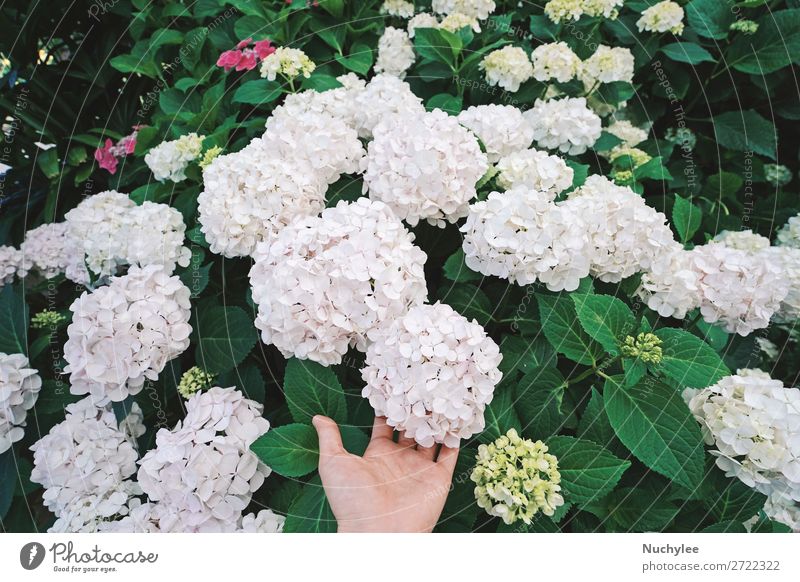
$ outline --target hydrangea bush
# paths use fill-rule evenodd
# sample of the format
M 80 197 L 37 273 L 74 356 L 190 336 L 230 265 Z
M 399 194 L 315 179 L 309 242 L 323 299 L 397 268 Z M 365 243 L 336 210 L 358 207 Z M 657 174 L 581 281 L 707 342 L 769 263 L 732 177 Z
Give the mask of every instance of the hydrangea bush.
M 400 1 L 210 0 L 185 4 L 122 0 L 112 3 L 5 3 L 0 10 L 0 106 L 4 113 L 0 167 L 0 523 L 5 532 L 332 532 L 337 525 L 317 476 L 318 442 L 310 418 L 323 413 L 340 424 L 346 449 L 363 452 L 375 414 L 421 447 L 460 446 L 459 460 L 437 532 L 800 531 L 800 333 L 800 208 L 797 177 L 798 141 L 790 125 L 800 118 L 793 63 L 800 52 L 800 3 L 699 0 Z

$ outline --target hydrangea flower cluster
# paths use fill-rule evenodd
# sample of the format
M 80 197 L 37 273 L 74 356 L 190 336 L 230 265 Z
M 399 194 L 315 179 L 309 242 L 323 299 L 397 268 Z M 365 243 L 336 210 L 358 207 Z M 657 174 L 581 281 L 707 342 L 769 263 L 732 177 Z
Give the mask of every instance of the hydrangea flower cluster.
M 407 0 L 385 0 L 381 7 L 380 12 L 388 15 L 406 19 L 410 18 L 414 16 L 415 10 L 414 3 Z
M 22 259 L 16 274 L 21 278 L 27 276 L 32 273 L 38 277 L 49 279 L 65 274 L 67 278 L 76 283 L 83 284 L 88 282 L 89 278 L 79 246 L 79 240 L 72 235 L 65 222 L 44 224 L 27 232 L 20 248 Z
M 519 47 L 509 45 L 493 51 L 483 58 L 479 65 L 480 70 L 484 71 L 487 82 L 493 86 L 498 86 L 510 92 L 517 92 L 523 83 L 532 78 L 534 71 L 530 59 L 523 49 Z
M 108 286 L 99 288 L 91 293 L 85 292 L 69 306 L 74 318 L 68 328 L 68 339 L 64 347 L 65 372 L 70 373 L 71 393 L 78 395 L 89 394 L 99 406 L 109 401 L 119 402 L 141 391 L 146 380 L 156 380 L 168 361 L 185 351 L 189 347 L 190 324 L 190 291 L 177 276 L 170 277 L 159 264 L 142 268 L 132 267 L 126 276 L 113 278 Z
M 20 441 L 23 437 L 26 424 L 27 411 L 33 407 L 37 400 L 42 384 L 41 378 L 36 370 L 28 367 L 29 362 L 26 356 L 22 354 L 7 354 L 0 351 L 0 456 L 4 453 L 16 442 Z
M 606 131 L 622 140 L 624 146 L 632 148 L 647 140 L 649 134 L 646 130 L 636 126 L 629 121 L 624 119 L 620 120 L 616 120 L 606 128 Z
M 211 387 L 215 379 L 215 375 L 205 371 L 197 366 L 195 366 L 184 372 L 181 378 L 178 387 L 179 394 L 186 399 L 190 398 L 196 393 L 200 391 Z
M 364 191 L 369 193 L 370 199 L 385 202 L 402 219 L 414 226 L 421 220 L 443 227 L 446 221 L 453 222 L 466 215 L 469 202 L 476 194 L 476 184 L 488 168 L 487 158 L 474 135 L 459 124 L 457 119 L 439 110 L 418 115 L 390 116 L 374 128 L 374 140 L 369 144 L 367 157 L 361 162 L 364 173 Z
M 137 452 L 117 425 L 114 413 L 107 407 L 98 408 L 90 396 L 66 407 L 66 419 L 53 427 L 48 434 L 31 446 L 34 456 L 34 465 L 30 479 L 46 488 L 43 497 L 45 506 L 59 519 L 50 531 L 61 532 L 92 532 L 98 530 L 102 522 L 126 513 L 129 498 L 142 492 L 130 478 L 136 473 Z
M 612 47 L 600 45 L 591 57 L 581 63 L 578 73 L 580 79 L 586 87 L 591 88 L 600 83 L 624 82 L 628 83 L 632 82 L 634 73 L 634 57 L 630 49 L 623 47 Z
M 437 13 L 449 15 L 454 13 L 461 14 L 480 20 L 485 20 L 495 11 L 496 7 L 494 0 L 432 0 L 432 10 Z
M 461 111 L 457 117 L 459 123 L 471 130 L 483 143 L 489 163 L 494 164 L 502 158 L 520 150 L 525 150 L 533 142 L 533 129 L 529 122 L 524 116 L 521 110 L 514 106 L 506 105 L 489 104 L 470 107 Z
M 336 207 L 326 209 L 320 217 L 308 217 L 297 220 L 258 247 L 250 274 L 254 302 L 259 306 L 256 327 L 261 330 L 263 342 L 274 345 L 287 357 L 308 358 L 324 365 L 339 364 L 350 345 L 365 352 L 367 339 L 380 323 L 400 316 L 411 306 L 424 302 L 427 296 L 423 267 L 427 256 L 413 244 L 413 237 L 385 203 L 361 198 L 352 203 L 340 202 Z
M 141 459 L 137 477 L 139 485 L 150 501 L 145 508 L 116 526 L 118 531 L 147 525 L 149 531 L 179 532 L 222 532 L 235 531 L 241 527 L 243 511 L 271 471 L 248 447 L 269 430 L 269 422 L 261 416 L 262 405 L 245 398 L 241 392 L 232 388 L 215 387 L 190 398 L 185 419 L 172 430 L 160 429 L 156 436 L 156 447 Z M 257 520 L 248 518 L 248 527 L 253 526 Z
M 443 18 L 439 24 L 438 28 L 454 33 L 458 32 L 461 29 L 467 27 L 471 28 L 475 32 L 481 32 L 480 23 L 476 18 L 460 13 L 452 13 Z
M 110 139 L 106 139 L 104 145 L 95 149 L 94 158 L 98 163 L 99 167 L 114 175 L 118 167 L 119 160 L 133 154 L 134 153 L 139 130 L 142 127 L 138 125 L 133 127 L 132 133 L 118 140 L 116 144 Z
M 438 28 L 439 24 L 438 18 L 432 14 L 423 12 L 415 15 L 409 21 L 407 25 L 407 31 L 410 38 L 414 38 L 416 28 Z
M 469 321 L 446 304 L 417 305 L 375 333 L 374 341 L 368 347 L 362 377 L 366 384 L 362 392 L 379 416 L 385 416 L 388 424 L 426 448 L 438 443 L 455 448 L 462 438 L 468 438 L 485 428 L 484 409 L 492 400 L 494 389 L 503 376 L 498 367 L 502 358 L 498 347 L 479 324 Z
M 643 31 L 660 33 L 669 32 L 678 36 L 682 34 L 684 30 L 684 10 L 680 4 L 671 0 L 664 0 L 645 9 L 636 24 L 639 31 Z
M 563 98 L 559 99 L 545 100 L 537 99 L 533 108 L 525 112 L 525 116 L 534 128 L 534 139 L 540 148 L 552 149 L 573 155 L 578 155 L 583 153 L 598 140 L 602 132 L 602 122 L 599 116 L 589 109 L 585 98 Z
M 544 7 L 544 12 L 553 22 L 558 23 L 568 20 L 578 21 L 583 15 L 593 17 L 602 17 L 613 20 L 617 18 L 619 9 L 623 4 L 625 0 L 549 0 Z
M 422 100 L 413 93 L 408 83 L 395 76 L 383 74 L 378 74 L 372 78 L 363 90 L 353 90 L 351 106 L 354 116 L 354 122 L 360 137 L 368 139 L 373 138 L 373 129 L 383 120 L 392 115 L 408 116 L 425 112 Z
M 239 42 L 233 50 L 223 51 L 217 60 L 216 65 L 223 68 L 227 74 L 232 68 L 238 71 L 243 71 L 255 69 L 258 63 L 276 51 L 276 47 L 274 47 L 269 39 L 253 42 L 252 36 Z M 253 46 L 249 47 L 252 42 Z
M 519 520 L 528 525 L 539 512 L 551 517 L 557 508 L 564 504 L 560 486 L 561 476 L 558 470 L 558 459 L 548 452 L 548 447 L 541 441 L 534 442 L 520 437 L 514 429 L 510 429 L 507 434 L 499 437 L 493 443 L 480 445 L 478 449 L 477 462 L 470 479 L 477 484 L 474 491 L 478 505 L 486 510 L 489 515 L 500 517 L 508 526 Z
M 152 148 L 145 156 L 145 163 L 151 170 L 155 179 L 161 182 L 168 180 L 177 183 L 186 179 L 185 172 L 191 162 L 199 158 L 201 154 L 204 137 L 193 132 L 176 140 L 166 141 Z
M 791 182 L 793 177 L 792 171 L 787 166 L 776 164 L 765 164 L 763 169 L 766 181 L 775 187 L 781 187 L 785 186 Z
M 797 434 L 800 427 L 800 390 L 786 387 L 778 380 L 774 380 L 766 373 L 759 370 L 737 370 L 736 374 L 722 379 L 715 385 L 702 389 L 687 388 L 682 395 L 700 425 L 706 444 L 716 447 L 711 452 L 716 458 L 716 465 L 730 476 L 735 476 L 747 485 L 767 495 L 786 500 L 800 501 L 800 439 Z
M 414 63 L 416 58 L 413 45 L 407 32 L 403 30 L 388 26 L 378 41 L 378 56 L 374 67 L 375 73 L 383 73 L 401 78 L 405 78 L 405 73 Z
M 574 171 L 562 158 L 534 149 L 524 149 L 505 156 L 496 164 L 497 171 L 497 185 L 504 189 L 509 190 L 518 186 L 524 186 L 537 192 L 549 193 L 553 198 L 573 185 Z
M 298 75 L 308 79 L 316 68 L 315 64 L 302 50 L 289 47 L 280 47 L 264 58 L 261 64 L 260 71 L 261 77 L 267 78 L 268 80 L 273 81 L 280 75 L 291 83 Z
M 800 214 L 790 218 L 787 222 L 780 230 L 777 235 L 777 244 L 780 246 L 795 248 L 800 248 Z
M 0 288 L 7 284 L 11 283 L 14 279 L 23 262 L 23 256 L 21 251 L 11 246 L 2 245 L 0 248 Z
M 581 60 L 572 50 L 566 42 L 557 42 L 541 44 L 534 49 L 531 55 L 531 59 L 533 63 L 533 77 L 537 80 L 543 82 L 555 80 L 561 83 L 566 83 L 576 77 L 581 67 Z

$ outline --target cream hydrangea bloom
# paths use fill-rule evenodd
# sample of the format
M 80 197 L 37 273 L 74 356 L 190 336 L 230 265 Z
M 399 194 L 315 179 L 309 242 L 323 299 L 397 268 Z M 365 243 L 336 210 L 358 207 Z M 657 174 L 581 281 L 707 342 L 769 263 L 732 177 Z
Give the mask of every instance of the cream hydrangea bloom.
M 0 288 L 7 284 L 12 283 L 22 263 L 23 256 L 21 251 L 11 246 L 2 245 L 0 248 Z
M 356 111 L 355 100 L 357 95 L 365 89 L 367 83 L 352 72 L 335 78 L 342 86 L 320 92 L 312 89 L 286 95 L 284 102 L 273 111 L 267 122 L 275 120 L 282 117 L 291 120 L 310 112 L 327 114 L 346 123 L 356 129 Z
M 800 501 L 800 440 L 797 435 L 800 424 L 800 389 L 784 387 L 781 381 L 771 379 L 768 374 L 759 370 L 738 370 L 736 374 L 722 379 L 714 385 L 703 389 L 685 388 L 683 397 L 700 425 L 706 444 L 717 447 L 710 452 L 716 457 L 716 464 L 729 476 L 735 476 L 747 485 L 769 496 L 774 495 L 785 500 Z
M 342 201 L 334 208 L 327 208 L 320 217 L 300 218 L 259 246 L 250 275 L 254 302 L 259 305 L 256 323 L 265 343 L 275 345 L 285 357 L 308 359 L 327 365 L 338 364 L 351 345 L 365 352 L 368 338 L 379 323 L 397 318 L 411 306 L 425 301 L 427 294 L 424 276 L 425 253 L 413 245 L 413 237 L 385 203 L 361 198 L 351 204 Z
M 378 56 L 373 70 L 377 73 L 383 73 L 396 76 L 403 79 L 407 70 L 414 64 L 416 58 L 413 45 L 406 31 L 389 26 L 385 30 L 378 42 Z
M 767 182 L 776 188 L 784 186 L 788 184 L 792 181 L 793 175 L 792 171 L 787 166 L 776 164 L 764 164 L 763 170 L 764 172 L 764 176 Z
M 537 80 L 543 82 L 554 80 L 564 84 L 576 77 L 581 66 L 581 60 L 564 41 L 539 45 L 532 51 L 531 58 L 533 65 L 533 77 Z
M 241 533 L 282 533 L 286 518 L 273 512 L 269 509 L 264 509 L 255 514 L 251 513 L 243 516 L 240 527 L 237 531 Z
M 253 253 L 258 243 L 275 234 L 295 219 L 318 214 L 324 207 L 324 198 L 327 184 L 323 179 L 326 173 L 314 171 L 302 157 L 295 160 L 272 156 L 267 140 L 255 139 L 241 151 L 216 158 L 203 172 L 204 191 L 198 196 L 198 221 L 212 252 L 228 257 L 247 256 Z M 332 171 L 338 168 L 334 155 L 324 162 L 335 164 L 324 169 Z
M 481 32 L 480 23 L 476 18 L 460 13 L 452 13 L 443 18 L 439 24 L 438 28 L 454 33 L 466 27 L 470 28 L 475 32 Z
M 780 323 L 793 323 L 800 318 L 800 249 L 782 246 L 765 248 L 762 254 L 766 260 L 775 263 L 782 273 L 782 279 L 788 284 L 788 292 L 781 302 L 779 309 L 772 319 Z
M 489 163 L 496 163 L 500 158 L 529 147 L 533 140 L 533 129 L 521 110 L 514 106 L 506 105 L 489 104 L 470 107 L 460 112 L 457 118 L 460 123 L 472 131 L 481 141 L 485 148 Z
M 425 109 L 421 99 L 414 94 L 407 83 L 395 76 L 383 74 L 378 74 L 369 81 L 364 90 L 355 93 L 352 104 L 354 112 L 356 128 L 360 137 L 369 139 L 373 138 L 373 130 L 378 123 L 392 115 L 397 114 L 402 116 L 425 113 Z
M 89 282 L 89 278 L 79 240 L 73 236 L 65 222 L 44 224 L 27 232 L 20 248 L 22 259 L 19 266 L 18 277 L 24 277 L 32 273 L 36 276 L 47 279 L 51 279 L 63 274 L 70 280 L 76 283 L 85 284 Z
M 565 190 L 571 187 L 574 177 L 574 171 L 562 158 L 534 149 L 528 149 L 515 152 L 503 157 L 496 165 L 498 172 L 496 179 L 499 186 L 504 189 L 509 190 L 518 186 L 524 186 L 534 191 L 549 193 L 553 198 Z
M 598 83 L 624 82 L 628 83 L 632 82 L 634 74 L 634 57 L 630 49 L 623 47 L 611 47 L 601 44 L 592 55 L 581 64 L 578 75 L 585 86 L 591 88 Z
M 540 148 L 553 149 L 572 155 L 578 155 L 583 153 L 596 142 L 602 132 L 602 120 L 588 108 L 585 98 L 563 98 L 546 101 L 537 99 L 533 108 L 525 112 L 525 116 L 534 128 L 534 139 Z
M 290 81 L 300 76 L 308 79 L 316 68 L 315 63 L 300 49 L 283 46 L 277 48 L 275 52 L 266 57 L 261 63 L 260 70 L 261 77 L 267 78 L 268 80 L 273 81 L 280 75 Z
M 385 0 L 382 5 L 380 11 L 383 14 L 387 14 L 391 16 L 395 16 L 401 18 L 410 18 L 414 16 L 415 10 L 414 3 L 407 0 Z
M 700 291 L 698 274 L 692 267 L 691 254 L 683 249 L 683 245 L 676 243 L 657 256 L 650 266 L 642 275 L 641 284 L 636 294 L 646 302 L 648 307 L 663 317 L 672 317 L 683 319 L 688 312 L 700 306 L 702 299 Z
M 143 268 L 131 267 L 127 275 L 113 278 L 108 286 L 84 293 L 69 306 L 74 318 L 68 328 L 68 339 L 64 347 L 64 357 L 68 364 L 63 371 L 70 374 L 71 393 L 78 395 L 89 394 L 98 405 L 125 400 L 128 395 L 140 393 L 146 380 L 156 380 L 168 361 L 179 355 L 188 348 L 191 329 L 189 322 L 191 310 L 189 290 L 177 276 L 170 277 L 160 265 L 154 265 Z
M 437 109 L 431 112 L 414 115 L 388 116 L 373 129 L 374 139 L 369 145 L 367 157 L 361 162 L 364 173 L 364 192 L 369 192 L 370 199 L 383 201 L 402 219 L 414 227 L 421 219 L 444 228 L 445 221 L 454 222 L 466 215 L 469 202 L 476 194 L 476 184 L 488 169 L 487 157 L 480 149 L 478 141 L 470 131 L 460 125 L 457 119 Z
M 438 18 L 432 14 L 424 12 L 417 14 L 410 19 L 407 26 L 407 31 L 410 38 L 414 38 L 416 28 L 438 28 L 439 24 Z
M 473 204 L 465 224 L 460 230 L 464 233 L 463 248 L 468 268 L 486 275 L 497 276 L 521 285 L 526 285 L 540 281 L 553 291 L 574 291 L 578 286 L 581 278 L 589 276 L 590 264 L 585 251 L 586 239 L 584 228 L 579 219 L 552 203 L 552 195 L 529 190 L 525 185 L 504 193 L 492 192 L 487 199 Z
M 175 182 L 180 182 L 186 179 L 185 172 L 190 163 L 199 158 L 202 152 L 202 144 L 204 137 L 193 132 L 176 140 L 163 142 L 149 151 L 145 157 L 145 163 L 152 171 L 155 179 L 161 182 L 168 180 Z
M 388 424 L 426 448 L 440 443 L 457 448 L 461 439 L 469 438 L 485 428 L 484 409 L 491 402 L 495 386 L 503 378 L 498 366 L 502 358 L 498 346 L 475 321 L 470 322 L 446 304 L 412 306 L 406 313 L 376 332 L 374 341 L 368 347 L 362 377 L 366 384 L 362 392 L 378 416 L 385 416 Z
M 747 229 L 748 230 L 734 231 L 723 230 L 713 238 L 713 242 L 717 244 L 721 244 L 729 248 L 741 250 L 749 252 L 758 252 L 770 247 L 770 240 Z
M 493 86 L 497 85 L 510 92 L 515 92 L 519 90 L 521 84 L 533 77 L 533 66 L 528 56 L 522 48 L 509 45 L 491 52 L 483 58 L 479 65 L 480 70 L 484 71 L 487 82 Z
M 16 442 L 20 441 L 23 437 L 26 424 L 27 411 L 34 407 L 43 383 L 36 369 L 28 368 L 29 362 L 24 354 L 7 354 L 0 351 L 0 455 L 6 452 Z
M 790 218 L 787 222 L 780 230 L 777 235 L 777 243 L 779 246 L 783 246 L 795 248 L 800 248 L 800 214 Z
M 671 0 L 665 0 L 647 8 L 642 13 L 642 15 L 636 24 L 639 31 L 655 32 L 659 33 L 670 32 L 676 35 L 681 35 L 684 30 L 684 10 L 680 4 Z
M 564 504 L 560 486 L 561 476 L 558 470 L 558 459 L 548 452 L 548 448 L 542 441 L 523 440 L 512 427 L 505 435 L 499 437 L 492 443 L 479 445 L 476 465 L 470 478 L 476 484 L 475 495 L 478 505 L 490 515 L 499 517 L 508 525 L 520 520 L 528 525 L 540 510 L 544 515 L 552 516 L 557 508 Z
M 644 129 L 636 126 L 628 120 L 616 120 L 606 128 L 607 132 L 617 137 L 623 141 L 623 145 L 630 147 L 635 147 L 648 139 L 649 132 Z
M 572 20 L 577 21 L 584 15 L 595 17 L 601 16 L 612 20 L 617 18 L 619 9 L 623 4 L 625 0 L 549 0 L 544 7 L 544 12 L 553 22 L 558 23 L 568 20 Z
M 485 20 L 495 11 L 496 7 L 494 0 L 432 0 L 432 10 L 437 13 L 449 15 L 455 13 L 462 14 L 480 20 Z

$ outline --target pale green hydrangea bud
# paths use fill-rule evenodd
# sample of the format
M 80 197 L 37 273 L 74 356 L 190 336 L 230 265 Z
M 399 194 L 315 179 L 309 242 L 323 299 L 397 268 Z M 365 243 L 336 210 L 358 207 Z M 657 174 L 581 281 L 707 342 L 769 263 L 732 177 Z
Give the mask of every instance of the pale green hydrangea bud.
M 622 186 L 630 186 L 634 184 L 636 180 L 633 171 L 627 170 L 620 170 L 613 172 L 611 177 L 616 184 Z
M 731 31 L 735 31 L 742 32 L 749 35 L 753 34 L 757 31 L 759 27 L 758 23 L 748 19 L 741 19 L 743 20 L 738 20 L 732 23 L 729 28 Z
M 178 388 L 178 392 L 187 400 L 197 392 L 210 387 L 215 379 L 215 375 L 207 372 L 196 366 L 191 368 L 182 375 Z
M 792 172 L 789 168 L 783 165 L 773 164 L 764 164 L 764 175 L 767 182 L 776 187 L 784 186 L 791 182 L 793 177 Z
M 35 329 L 43 329 L 48 328 L 53 329 L 66 320 L 65 316 L 53 310 L 44 310 L 34 315 L 31 320 L 31 327 Z
M 658 364 L 662 361 L 663 354 L 661 346 L 662 342 L 655 334 L 649 333 L 641 333 L 635 338 L 630 335 L 626 337 L 621 347 L 621 352 L 624 357 L 637 358 L 646 363 Z
M 199 163 L 199 166 L 203 169 L 207 167 L 223 150 L 220 146 L 213 146 L 204 153 L 203 157 Z
M 481 445 L 478 450 L 477 463 L 471 475 L 472 481 L 476 483 L 475 494 L 478 505 L 486 510 L 489 515 L 500 517 L 508 525 L 520 520 L 529 525 L 533 517 L 540 511 L 548 516 L 552 516 L 557 508 L 565 503 L 559 491 L 561 478 L 556 457 L 547 453 L 548 447 L 542 442 L 521 438 L 513 428 L 492 443 Z
M 674 144 L 688 150 L 693 150 L 696 145 L 697 139 L 695 134 L 691 129 L 683 127 L 685 128 L 668 128 L 665 134 L 665 139 Z
M 628 166 L 632 163 L 634 169 L 639 167 L 649 162 L 652 158 L 649 154 L 638 148 L 621 145 L 619 145 L 611 150 L 610 157 L 610 161 L 613 163 L 626 156 L 628 157 L 630 161 L 625 160 L 623 165 Z

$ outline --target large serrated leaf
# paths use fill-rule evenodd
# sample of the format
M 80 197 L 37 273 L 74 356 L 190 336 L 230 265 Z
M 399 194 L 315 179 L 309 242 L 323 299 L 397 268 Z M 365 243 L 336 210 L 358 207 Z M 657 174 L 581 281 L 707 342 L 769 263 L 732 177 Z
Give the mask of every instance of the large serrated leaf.
M 578 319 L 574 304 L 568 295 L 554 296 L 537 294 L 541 324 L 546 337 L 556 351 L 576 362 L 587 365 L 595 365 L 602 356 L 604 352 L 603 348 L 590 337 L 582 328 Z
M 594 339 L 602 345 L 604 349 L 612 355 L 619 355 L 619 343 L 628 335 L 633 333 L 636 327 L 636 319 L 630 308 L 619 299 L 606 295 L 588 295 L 572 294 L 578 318 L 584 330 Z
M 291 424 L 269 430 L 249 447 L 260 459 L 277 473 L 285 477 L 301 477 L 313 471 L 317 468 L 319 460 L 318 437 L 314 428 L 303 424 Z
M 561 475 L 561 485 L 565 501 L 581 504 L 591 502 L 604 496 L 614 489 L 625 471 L 631 466 L 630 461 L 620 459 L 603 447 L 590 441 L 567 436 L 555 436 L 546 441 L 549 451 L 558 458 L 558 469 Z
M 327 416 L 340 424 L 347 421 L 347 409 L 345 395 L 340 383 L 333 370 L 311 361 L 292 358 L 287 363 L 284 379 L 284 391 L 287 403 L 294 420 L 301 423 L 310 423 L 313 416 L 319 414 Z
M 217 373 L 225 372 L 237 366 L 249 353 L 255 345 L 258 339 L 252 320 L 242 308 L 233 306 L 227 307 L 216 306 L 209 309 L 200 310 L 197 320 L 197 331 L 198 343 L 195 353 L 196 360 L 201 367 L 210 372 Z
M 678 382 L 680 386 L 694 388 L 705 388 L 715 383 L 720 379 L 731 373 L 715 350 L 701 339 L 684 330 L 672 328 L 663 328 L 655 332 L 657 337 L 663 342 L 661 347 L 663 355 L 660 364 L 652 366 L 654 370 L 662 373 Z

